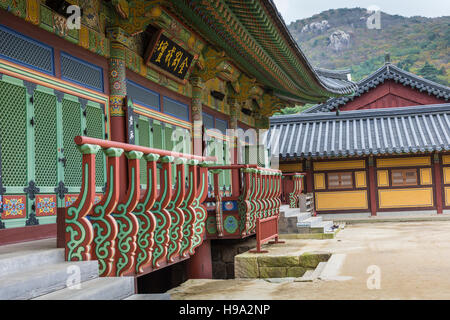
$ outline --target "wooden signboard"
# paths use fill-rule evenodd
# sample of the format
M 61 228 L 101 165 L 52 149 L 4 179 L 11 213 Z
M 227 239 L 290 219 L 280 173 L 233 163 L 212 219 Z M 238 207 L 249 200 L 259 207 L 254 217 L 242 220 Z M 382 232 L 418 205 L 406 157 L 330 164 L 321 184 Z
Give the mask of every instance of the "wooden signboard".
M 155 66 L 161 69 L 180 80 L 184 80 L 185 77 L 192 63 L 194 56 L 189 53 L 173 41 L 160 32 L 157 37 L 149 47 L 147 51 L 146 60 L 146 65 L 150 67 Z

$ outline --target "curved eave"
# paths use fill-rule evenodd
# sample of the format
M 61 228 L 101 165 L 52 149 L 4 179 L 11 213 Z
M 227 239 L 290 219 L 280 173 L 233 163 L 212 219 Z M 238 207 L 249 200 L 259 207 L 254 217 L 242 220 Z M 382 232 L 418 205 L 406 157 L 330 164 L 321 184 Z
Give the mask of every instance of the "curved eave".
M 303 60 L 303 70 L 297 70 L 297 77 L 304 77 L 305 72 L 312 80 L 307 86 L 305 81 L 297 81 L 285 66 L 278 63 L 278 58 L 270 54 L 252 35 L 245 27 L 224 1 L 218 0 L 213 3 L 196 0 L 191 1 L 181 0 L 172 3 L 169 8 L 186 24 L 215 46 L 222 49 L 242 70 L 258 80 L 261 84 L 278 92 L 289 96 L 305 103 L 316 103 L 321 102 L 329 98 L 352 93 L 355 87 L 353 82 L 339 82 L 332 78 L 321 76 L 313 69 L 287 30 L 292 48 Z M 230 28 L 234 28 L 232 32 L 227 32 Z M 218 12 L 213 10 L 223 10 Z M 287 29 L 283 22 L 284 28 Z
M 300 48 L 297 43 L 293 38 L 286 25 L 283 18 L 276 8 L 273 0 L 261 0 L 261 1 L 271 13 L 279 29 L 282 33 L 284 38 L 295 53 L 302 64 L 305 65 L 312 78 L 314 79 L 317 86 L 323 91 L 337 95 L 344 95 L 351 94 L 356 88 L 356 84 L 350 81 L 340 83 L 336 83 L 327 80 L 331 77 L 324 76 L 320 76 L 313 67 Z M 333 73 L 334 76 L 341 74 L 343 72 L 327 70 L 329 73 Z

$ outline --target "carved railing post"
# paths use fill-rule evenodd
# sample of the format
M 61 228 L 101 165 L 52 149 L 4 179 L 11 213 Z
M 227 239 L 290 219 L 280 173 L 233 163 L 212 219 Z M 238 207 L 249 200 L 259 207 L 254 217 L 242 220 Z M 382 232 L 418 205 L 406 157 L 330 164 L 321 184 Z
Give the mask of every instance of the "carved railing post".
M 91 256 L 91 246 L 93 238 L 93 228 L 86 216 L 91 210 L 94 203 L 95 193 L 95 157 L 100 147 L 96 145 L 85 144 L 77 147 L 83 155 L 82 160 L 82 184 L 80 194 L 74 204 L 66 209 L 65 220 L 65 238 L 66 242 L 65 251 L 65 255 L 66 261 L 77 261 L 90 260 Z
M 217 170 L 211 170 L 209 171 L 213 174 L 214 192 L 216 207 L 216 222 L 218 238 L 223 236 L 223 222 L 222 201 L 222 196 L 220 191 L 219 180 L 219 174 L 223 171 L 219 169 L 215 169 Z
M 130 271 L 134 268 L 135 261 L 136 241 L 139 225 L 139 223 L 136 217 L 132 212 L 138 203 L 140 196 L 140 173 L 139 166 L 143 153 L 138 151 L 132 151 L 124 153 L 128 160 L 128 189 L 123 201 L 118 204 L 113 216 L 115 218 L 118 225 L 118 233 L 116 247 L 116 253 L 114 273 L 117 276 L 121 276 Z
M 142 273 L 146 267 L 151 266 L 152 253 L 154 241 L 154 233 L 156 226 L 156 220 L 154 215 L 150 210 L 153 206 L 156 200 L 157 194 L 157 161 L 160 156 L 156 154 L 147 154 L 143 156 L 147 163 L 146 169 L 147 171 L 147 188 L 143 197 L 139 202 L 133 212 L 139 223 L 139 228 L 137 238 L 136 265 L 135 270 L 136 273 Z
M 276 173 L 277 188 L 276 201 L 276 214 L 279 215 L 280 213 L 281 202 L 282 184 L 282 173 L 280 172 L 281 173 Z
M 208 172 L 207 163 L 201 163 L 199 167 L 199 184 L 196 197 L 193 203 L 193 206 L 196 214 L 196 218 L 194 228 L 194 234 L 192 246 L 189 252 L 190 254 L 194 254 L 196 248 L 202 243 L 205 230 L 205 222 L 207 215 L 207 211 L 203 204 L 207 196 L 208 178 Z
M 160 191 L 159 196 L 151 211 L 155 215 L 156 221 L 156 226 L 154 234 L 155 244 L 154 242 L 153 251 L 152 266 L 156 268 L 160 267 L 160 263 L 167 257 L 169 238 L 169 230 L 171 222 L 171 217 L 166 208 L 171 200 L 172 194 L 172 162 L 174 161 L 174 157 L 170 156 L 165 156 L 161 158 L 162 167 L 160 170 Z
M 273 216 L 274 212 L 275 205 L 275 201 L 274 197 L 276 192 L 274 180 L 274 173 L 269 171 L 267 173 L 269 181 L 269 193 L 267 197 L 269 206 L 267 216 L 269 217 Z
M 257 192 L 255 198 L 256 205 L 257 209 L 256 208 L 255 224 L 256 222 L 256 218 L 263 218 L 263 211 L 262 213 L 263 208 L 263 204 L 261 200 L 264 189 L 263 181 L 262 176 L 261 170 L 257 169 L 256 170 L 257 187 Z
M 102 149 L 107 158 L 107 178 L 106 193 L 102 198 L 101 202 L 95 205 L 90 215 L 90 220 L 94 230 L 94 238 L 92 252 L 92 259 L 99 261 L 99 276 L 107 276 L 111 275 L 113 269 L 115 250 L 115 244 L 118 231 L 117 223 L 111 214 L 115 209 L 118 203 L 120 187 L 119 180 L 119 158 L 123 153 L 123 149 L 114 148 Z
M 254 233 L 255 232 L 256 224 L 256 220 L 258 212 L 258 207 L 257 198 L 260 186 L 258 184 L 258 178 L 257 169 L 250 169 L 252 184 L 251 182 L 252 188 L 250 194 L 250 202 L 251 210 L 249 214 L 251 225 L 251 227 L 249 231 L 250 233 Z
M 252 209 L 251 205 L 250 200 L 252 189 L 252 179 L 251 175 L 252 169 L 246 168 L 241 169 L 243 176 L 244 181 L 243 185 L 243 189 L 239 197 L 239 212 L 241 219 L 241 225 L 244 227 L 240 235 L 245 236 L 250 232 L 252 226 L 250 218 L 250 213 Z
M 198 184 L 197 175 L 197 166 L 200 161 L 194 160 L 190 160 L 188 164 L 189 165 L 188 180 L 188 191 L 184 200 L 182 204 L 181 203 L 181 208 L 185 216 L 185 221 L 183 225 L 183 238 L 181 244 L 180 256 L 184 258 L 187 256 L 192 246 L 194 234 L 194 229 L 195 225 L 196 217 L 195 209 L 193 207 L 193 203 L 196 197 L 197 193 L 197 182 Z
M 290 208 L 298 208 L 299 206 L 299 195 L 301 192 L 301 175 L 295 174 L 293 176 L 293 180 L 294 188 L 293 192 L 289 194 L 290 206 Z
M 170 214 L 171 218 L 171 224 L 169 230 L 169 241 L 167 258 L 168 262 L 173 262 L 176 257 L 178 256 L 181 249 L 181 244 L 183 233 L 183 227 L 185 220 L 185 216 L 183 211 L 180 207 L 184 200 L 186 191 L 185 182 L 185 166 L 188 160 L 183 158 L 179 158 L 175 160 L 176 168 L 176 188 L 173 195 L 172 199 L 169 204 L 167 209 Z
M 269 215 L 269 210 L 268 212 L 269 206 L 268 195 L 270 191 L 269 178 L 267 171 L 262 170 L 263 184 L 264 187 L 262 196 L 261 197 L 261 201 L 263 205 L 263 208 L 262 213 L 264 218 L 267 218 Z

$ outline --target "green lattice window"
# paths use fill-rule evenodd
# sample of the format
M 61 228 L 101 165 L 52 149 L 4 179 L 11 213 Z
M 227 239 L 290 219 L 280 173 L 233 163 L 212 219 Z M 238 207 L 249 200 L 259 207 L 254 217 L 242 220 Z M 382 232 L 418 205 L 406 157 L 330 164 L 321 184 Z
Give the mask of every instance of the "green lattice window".
M 150 129 L 149 120 L 140 118 L 138 121 L 138 144 L 141 146 L 150 147 Z M 140 163 L 140 177 L 141 183 L 142 185 L 146 185 L 147 181 L 146 164 L 146 160 L 141 158 Z
M 103 122 L 104 124 L 104 117 L 102 109 L 99 107 L 95 107 L 87 104 L 86 109 L 86 122 L 87 136 L 94 138 L 103 139 L 104 137 Z M 105 183 L 104 178 L 104 164 L 105 166 L 104 156 L 103 152 L 98 152 L 96 156 L 96 186 L 99 187 L 104 186 Z
M 74 142 L 74 137 L 82 134 L 81 129 L 81 118 L 80 103 L 65 99 L 62 100 L 63 134 L 64 156 L 66 159 L 66 164 L 64 172 L 64 177 L 65 185 L 71 187 L 80 187 L 82 182 L 82 157 L 80 152 L 78 151 Z
M 35 126 L 35 178 L 37 186 L 56 187 L 58 180 L 57 171 L 58 173 L 57 160 L 58 156 L 57 151 L 57 101 L 55 96 L 53 95 L 36 90 L 34 94 L 34 116 L 36 125 Z
M 163 137 L 162 130 L 162 126 L 160 122 L 155 120 L 154 119 L 152 128 L 153 138 L 153 147 L 158 149 L 162 149 L 163 147 L 163 142 L 162 135 Z
M 0 80 L 0 124 L 2 161 L 3 185 L 7 187 L 21 187 L 27 185 L 27 125 L 27 112 L 26 87 L 11 84 Z

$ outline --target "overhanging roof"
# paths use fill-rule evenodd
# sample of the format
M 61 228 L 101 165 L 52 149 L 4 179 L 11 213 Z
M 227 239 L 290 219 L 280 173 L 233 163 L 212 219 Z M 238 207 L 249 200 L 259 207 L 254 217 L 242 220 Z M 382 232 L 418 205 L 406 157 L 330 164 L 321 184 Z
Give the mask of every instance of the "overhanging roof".
M 406 71 L 390 63 L 387 63 L 370 75 L 357 83 L 358 88 L 352 96 L 333 98 L 324 103 L 316 105 L 304 111 L 305 113 L 324 112 L 333 110 L 351 101 L 369 91 L 388 80 L 392 80 L 405 86 L 408 86 L 422 92 L 426 92 L 430 95 L 433 95 L 446 101 L 448 101 L 450 97 L 450 88 Z
M 351 93 L 357 88 L 353 82 L 343 79 L 337 79 L 340 75 L 331 73 L 327 75 L 320 75 L 311 65 L 290 34 L 274 4 L 271 0 L 219 0 L 213 1 L 191 0 L 180 0 L 171 2 L 170 9 L 188 25 L 216 47 L 222 50 L 243 70 L 263 85 L 273 90 L 275 94 L 305 103 L 315 103 L 324 101 L 328 98 Z
M 270 141 L 272 141 L 272 149 L 278 139 L 280 157 L 284 159 L 353 156 L 426 152 L 450 150 L 450 104 L 441 104 L 439 105 L 416 106 L 405 108 L 395 108 L 340 112 L 340 114 L 328 113 L 303 114 L 284 116 L 277 116 L 270 118 Z

